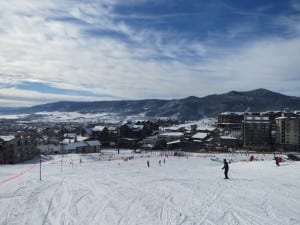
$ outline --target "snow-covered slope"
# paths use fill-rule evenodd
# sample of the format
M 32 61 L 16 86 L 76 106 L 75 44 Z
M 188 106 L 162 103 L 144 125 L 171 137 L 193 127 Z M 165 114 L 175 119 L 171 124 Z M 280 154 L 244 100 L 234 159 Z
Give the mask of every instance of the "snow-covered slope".
M 168 157 L 165 164 L 159 166 L 158 162 L 160 158 L 159 154 L 148 157 L 138 155 L 132 160 L 125 161 L 120 158 L 129 155 L 128 151 L 118 156 L 111 152 L 106 152 L 99 159 L 99 155 L 70 155 L 65 157 L 61 168 L 61 158 L 57 156 L 42 165 L 42 181 L 39 181 L 39 164 L 28 164 L 0 166 L 0 225 L 45 224 L 54 224 L 141 225 L 149 225 L 204 224 L 211 225 L 234 224 L 277 225 L 300 224 L 300 162 L 287 162 L 278 167 L 270 160 L 251 162 L 238 162 L 230 164 L 229 180 L 223 180 L 222 164 L 212 161 L 204 155 L 194 155 L 187 158 Z M 220 158 L 227 157 L 237 161 L 237 156 L 221 155 Z M 272 156 L 258 156 L 269 160 Z M 146 160 L 150 160 L 150 169 L 146 165 Z M 81 157 L 82 163 L 78 163 Z

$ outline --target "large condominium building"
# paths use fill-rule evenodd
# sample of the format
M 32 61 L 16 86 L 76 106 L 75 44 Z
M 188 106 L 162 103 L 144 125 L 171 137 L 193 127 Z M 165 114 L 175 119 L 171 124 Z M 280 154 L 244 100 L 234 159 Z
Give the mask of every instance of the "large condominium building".
M 1 134 L 0 139 L 0 164 L 12 164 L 21 162 L 27 160 L 31 159 L 36 156 L 37 156 L 39 152 L 36 147 L 36 139 L 31 136 L 16 136 L 10 135 L 2 136 Z
M 224 113 L 219 114 L 217 120 L 218 118 L 217 125 L 217 126 L 222 128 L 239 129 L 239 130 L 241 129 L 241 125 L 244 117 L 243 113 L 228 112 L 224 112 Z
M 285 151 L 300 151 L 300 117 L 299 115 L 288 112 L 284 111 L 286 112 L 283 112 L 281 117 L 276 118 L 276 143 L 279 149 Z
M 246 147 L 255 150 L 269 150 L 271 146 L 271 124 L 268 116 L 250 115 L 245 115 L 244 118 L 242 125 L 242 131 L 244 147 Z

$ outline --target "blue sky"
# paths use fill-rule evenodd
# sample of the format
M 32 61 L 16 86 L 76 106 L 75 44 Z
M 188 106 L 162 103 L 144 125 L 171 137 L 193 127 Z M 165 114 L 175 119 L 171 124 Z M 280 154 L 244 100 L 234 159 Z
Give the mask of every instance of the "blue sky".
M 219 94 L 234 90 L 242 91 L 260 88 L 265 88 L 289 95 L 300 96 L 300 0 L 259 0 L 239 1 L 227 0 L 211 1 L 189 0 L 65 0 L 46 0 L 42 1 L 32 0 L 0 1 L 0 106 L 27 106 L 64 100 L 81 101 L 157 98 L 165 99 L 180 98 L 192 95 L 200 97 L 215 93 Z

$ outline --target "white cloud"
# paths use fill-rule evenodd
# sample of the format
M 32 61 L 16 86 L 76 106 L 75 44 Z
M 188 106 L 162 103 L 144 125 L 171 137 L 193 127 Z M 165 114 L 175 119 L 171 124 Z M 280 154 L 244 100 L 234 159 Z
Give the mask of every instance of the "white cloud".
M 231 55 L 212 61 L 206 65 L 207 69 L 215 70 L 215 74 L 220 74 L 220 80 L 224 79 L 223 83 L 215 83 L 216 91 L 219 90 L 224 91 L 229 90 L 233 87 L 242 90 L 247 90 L 259 87 L 268 88 L 272 90 L 279 90 L 292 88 L 291 90 L 300 88 L 299 76 L 300 66 L 299 62 L 300 54 L 300 38 L 290 40 L 278 39 L 269 39 L 256 42 L 243 48 L 242 50 L 234 52 Z
M 116 0 L 94 1 L 59 1 L 11 0 L 0 2 L 0 84 L 0 96 L 5 96 L 2 104 L 32 104 L 60 100 L 100 100 L 100 98 L 63 95 L 54 95 L 6 87 L 10 85 L 16 85 L 26 81 L 32 81 L 46 83 L 58 88 L 80 91 L 88 91 L 98 96 L 106 95 L 117 96 L 124 99 L 151 98 L 176 98 L 191 95 L 203 96 L 208 94 L 225 92 L 232 89 L 250 89 L 260 87 L 269 88 L 273 90 L 281 90 L 281 86 L 289 86 L 288 93 L 294 92 L 300 86 L 295 81 L 300 70 L 299 65 L 300 51 L 299 38 L 289 39 L 281 39 L 271 38 L 254 41 L 241 47 L 224 47 L 207 45 L 198 41 L 193 41 L 183 38 L 179 34 L 172 31 L 160 31 L 142 28 L 138 29 L 116 20 L 112 8 L 121 2 Z M 107 36 L 92 36 L 85 33 L 85 29 L 91 29 L 108 30 L 118 32 L 128 37 L 129 43 Z M 285 17 L 279 20 L 293 32 L 298 29 L 299 18 Z M 228 35 L 236 36 L 242 29 L 236 27 Z M 126 4 L 132 4 L 138 1 L 126 1 Z M 69 17 L 78 20 L 67 21 Z M 22 96 L 22 101 L 16 100 Z
M 0 98 L 2 103 L 11 106 L 29 106 L 35 104 L 42 104 L 50 102 L 63 101 L 69 100 L 72 101 L 96 101 L 95 97 L 94 97 L 75 95 L 52 94 L 47 93 L 43 93 L 35 91 L 26 90 L 22 90 L 14 88 L 1 88 L 0 91 Z

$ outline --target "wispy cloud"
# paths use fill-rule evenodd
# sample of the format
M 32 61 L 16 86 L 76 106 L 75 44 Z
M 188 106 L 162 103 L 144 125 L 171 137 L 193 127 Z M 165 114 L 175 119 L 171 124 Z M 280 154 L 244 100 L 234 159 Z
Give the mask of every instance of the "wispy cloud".
M 42 93 L 37 91 L 25 90 L 14 88 L 1 88 L 0 91 L 0 98 L 3 105 L 6 101 L 5 105 L 13 107 L 14 106 L 28 106 L 34 104 L 42 104 L 48 102 L 64 101 L 68 100 L 73 101 L 94 101 L 95 99 L 96 98 L 91 96 L 73 95 L 56 94 Z
M 298 81 L 300 50 L 300 15 L 297 10 L 297 1 L 285 2 L 286 9 L 281 9 L 271 1 L 260 5 L 246 6 L 242 4 L 230 5 L 220 2 L 202 3 L 190 0 L 186 3 L 181 3 L 166 1 L 133 0 L 129 1 L 107 0 L 99 1 L 59 1 L 12 0 L 0 2 L 0 98 L 3 105 L 28 105 L 59 100 L 88 100 L 158 98 L 176 98 L 191 95 L 203 96 L 207 94 L 224 92 L 234 89 L 242 90 L 260 87 L 281 91 L 284 84 L 286 94 L 300 95 Z
M 300 5 L 299 1 L 295 0 L 290 0 L 291 5 L 294 10 L 300 11 Z

